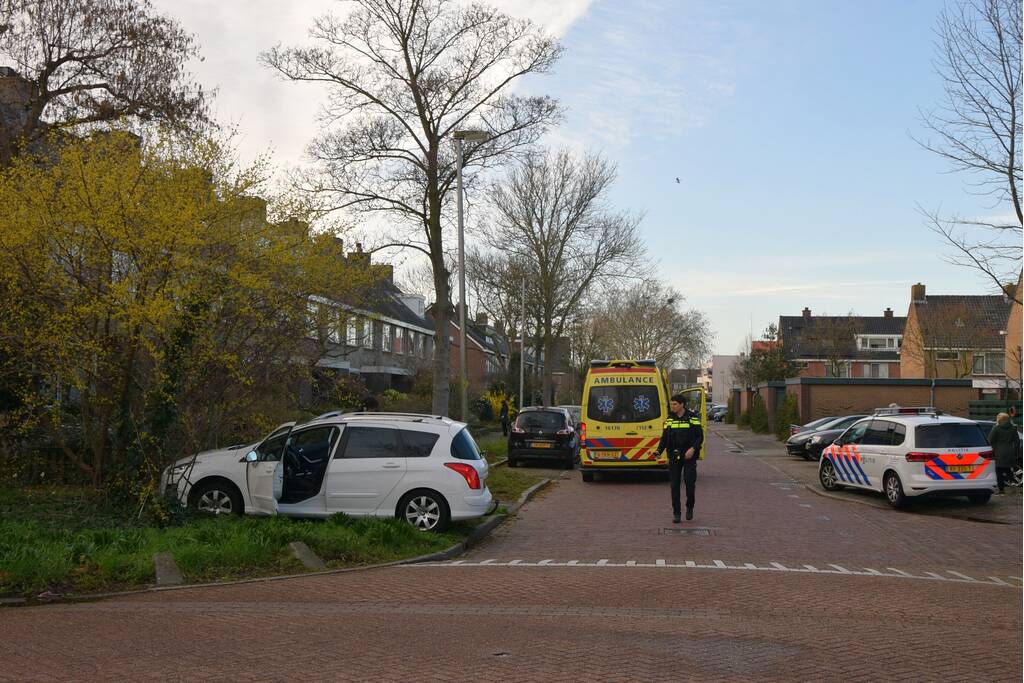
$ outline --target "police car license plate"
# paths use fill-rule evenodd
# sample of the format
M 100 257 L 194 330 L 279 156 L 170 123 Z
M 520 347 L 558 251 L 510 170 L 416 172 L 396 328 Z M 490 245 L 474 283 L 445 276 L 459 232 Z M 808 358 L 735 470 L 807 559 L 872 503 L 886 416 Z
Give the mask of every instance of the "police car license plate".
M 593 460 L 619 460 L 621 453 L 620 451 L 590 451 L 590 458 Z
M 976 468 L 972 465 L 951 465 L 947 467 L 947 471 L 951 473 L 968 473 L 972 472 Z
M 554 444 L 547 442 L 530 442 L 530 448 L 541 449 L 552 448 Z

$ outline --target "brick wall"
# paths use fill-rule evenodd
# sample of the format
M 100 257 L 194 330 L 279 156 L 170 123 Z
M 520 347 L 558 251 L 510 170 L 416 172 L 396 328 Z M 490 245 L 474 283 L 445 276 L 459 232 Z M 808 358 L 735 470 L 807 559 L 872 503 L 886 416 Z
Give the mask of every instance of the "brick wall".
M 798 396 L 801 420 L 806 422 L 830 415 L 868 413 L 893 403 L 903 406 L 932 406 L 930 382 L 909 380 L 832 379 L 807 381 L 801 378 L 787 382 L 786 392 Z M 936 382 L 934 407 L 954 415 L 967 416 L 969 411 L 968 402 L 977 398 L 977 390 L 973 389 L 969 380 L 940 380 Z

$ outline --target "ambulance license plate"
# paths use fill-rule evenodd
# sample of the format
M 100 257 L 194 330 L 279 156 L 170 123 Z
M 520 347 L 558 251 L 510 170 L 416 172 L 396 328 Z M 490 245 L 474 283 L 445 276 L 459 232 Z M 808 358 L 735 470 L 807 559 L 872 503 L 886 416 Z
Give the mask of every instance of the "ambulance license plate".
M 620 459 L 621 451 L 591 451 L 590 456 L 592 460 L 612 460 L 616 461 Z
M 947 471 L 950 473 L 969 473 L 974 471 L 974 465 L 952 465 L 947 467 Z
M 543 449 L 552 448 L 554 444 L 547 442 L 530 442 L 529 447 L 536 449 Z

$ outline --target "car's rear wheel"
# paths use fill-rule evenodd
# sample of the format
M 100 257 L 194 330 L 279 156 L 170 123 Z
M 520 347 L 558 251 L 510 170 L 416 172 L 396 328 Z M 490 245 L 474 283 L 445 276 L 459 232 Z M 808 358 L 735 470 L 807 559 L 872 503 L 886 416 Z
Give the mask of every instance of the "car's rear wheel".
M 418 530 L 439 533 L 444 532 L 450 524 L 450 509 L 445 498 L 435 491 L 427 490 L 417 490 L 406 494 L 398 504 L 398 517 Z
M 977 505 L 981 505 L 986 504 L 990 501 L 991 497 L 991 493 L 985 492 L 986 493 L 973 494 L 969 494 L 967 497 L 970 503 Z
M 594 473 L 589 471 L 581 471 L 582 482 L 594 482 Z
M 895 508 L 901 508 L 905 506 L 907 501 L 900 479 L 894 472 L 890 472 L 885 475 L 883 482 L 883 486 L 887 500 Z
M 225 481 L 214 480 L 201 482 L 193 489 L 189 498 L 192 507 L 201 513 L 215 515 L 228 515 L 233 514 L 240 515 L 244 514 L 244 504 L 241 494 L 235 486 Z
M 838 478 L 834 467 L 831 461 L 825 461 L 819 469 L 819 479 L 822 486 L 826 491 L 837 491 L 843 489 L 843 486 L 838 483 Z

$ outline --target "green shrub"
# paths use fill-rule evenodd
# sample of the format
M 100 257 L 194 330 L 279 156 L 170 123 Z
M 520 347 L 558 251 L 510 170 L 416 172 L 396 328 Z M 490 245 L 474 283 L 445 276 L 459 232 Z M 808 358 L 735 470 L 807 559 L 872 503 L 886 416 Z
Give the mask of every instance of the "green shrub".
M 776 438 L 780 441 L 786 441 L 789 437 L 790 433 L 789 429 L 791 424 L 800 424 L 800 419 L 797 395 L 787 394 L 784 400 L 777 411 L 775 423 L 775 430 Z
M 750 412 L 741 412 L 736 421 L 737 426 L 741 428 L 750 428 Z
M 727 410 L 725 414 L 724 419 L 725 423 L 732 424 L 736 424 L 736 416 L 734 408 L 734 402 L 731 396 L 727 401 Z
M 749 423 L 752 430 L 756 433 L 768 433 L 770 430 L 768 415 L 764 401 L 759 393 L 755 393 L 752 400 L 749 415 Z

